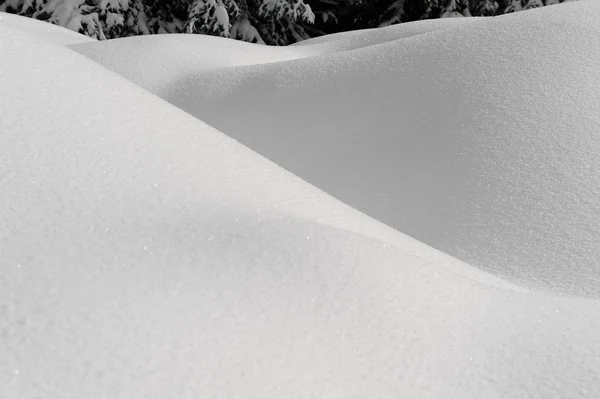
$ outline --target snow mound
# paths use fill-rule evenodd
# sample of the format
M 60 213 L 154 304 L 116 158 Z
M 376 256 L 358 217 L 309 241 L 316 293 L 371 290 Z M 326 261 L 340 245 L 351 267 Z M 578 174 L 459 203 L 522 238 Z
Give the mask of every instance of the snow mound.
M 105 66 L 152 92 L 159 95 L 169 88 L 172 83 L 191 75 L 210 70 L 234 66 L 258 64 L 288 60 L 303 57 L 302 53 L 281 48 L 272 47 L 217 37 L 202 35 L 166 34 L 164 35 L 138 36 L 97 42 L 71 46 L 72 49 L 95 61 L 100 61 Z
M 390 41 L 428 33 L 439 30 L 443 30 L 460 26 L 465 26 L 485 20 L 485 18 L 446 18 L 442 19 L 432 19 L 398 24 L 381 28 L 369 29 L 344 32 L 322 36 L 301 41 L 293 44 L 289 47 L 309 47 L 312 49 L 319 48 L 323 53 L 323 49 L 329 49 L 333 52 L 365 47 L 372 44 L 379 44 Z
M 119 39 L 72 45 L 70 48 L 91 59 L 98 62 L 140 86 L 162 97 L 166 96 L 180 80 L 212 70 L 239 66 L 258 65 L 318 56 L 352 50 L 403 38 L 476 22 L 481 19 L 451 19 L 422 21 L 410 24 L 402 24 L 380 29 L 355 32 L 348 32 L 307 40 L 312 45 L 306 46 L 304 41 L 288 47 L 272 47 L 212 36 L 179 34 L 128 37 Z
M 596 301 L 550 298 L 491 287 L 456 274 L 427 259 L 426 251 L 415 254 L 322 223 L 354 223 L 362 217 L 209 127 L 68 50 L 38 41 L 0 26 L 3 41 L 0 82 L 4 90 L 0 153 L 0 233 L 2 278 L 0 282 L 0 397 L 210 397 L 394 397 L 483 397 L 570 396 L 575 392 L 599 393 L 595 378 L 600 367 L 599 306 Z
M 36 35 L 43 39 L 57 44 L 66 45 L 81 43 L 95 42 L 95 40 L 87 36 L 75 32 L 66 28 L 51 24 L 50 23 L 31 18 L 16 15 L 8 13 L 0 12 L 0 25 L 9 26 L 23 30 Z
M 497 278 L 473 279 L 466 265 L 391 230 L 325 194 L 205 124 L 73 51 L 38 39 L 15 28 L 0 24 L 0 280 L 0 397 L 5 398 L 200 398 L 316 398 L 494 398 L 567 397 L 596 398 L 600 393 L 600 303 L 596 300 L 544 296 L 508 289 Z M 312 82 L 309 89 L 321 80 L 309 70 Z M 310 61 L 320 66 L 325 61 L 317 56 Z M 259 78 L 264 65 L 252 67 Z
M 584 1 L 465 23 L 462 19 L 388 29 L 384 33 L 366 32 L 367 41 L 357 32 L 326 42 L 290 47 L 306 54 L 324 52 L 321 56 L 274 63 L 189 72 L 163 87 L 151 89 L 175 105 L 206 122 L 339 199 L 398 230 L 455 257 L 530 289 L 579 296 L 600 297 L 600 199 L 600 135 L 600 41 L 600 3 Z M 328 52 L 318 47 L 338 42 L 355 43 L 353 51 Z

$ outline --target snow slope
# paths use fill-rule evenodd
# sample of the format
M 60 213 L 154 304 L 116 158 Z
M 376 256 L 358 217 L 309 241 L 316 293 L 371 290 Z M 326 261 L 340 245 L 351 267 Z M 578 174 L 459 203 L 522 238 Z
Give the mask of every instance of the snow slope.
M 95 42 L 95 40 L 87 36 L 75 32 L 68 29 L 45 22 L 30 18 L 24 18 L 20 16 L 3 12 L 0 12 L 0 24 L 23 29 L 30 33 L 34 33 L 39 37 L 43 39 L 57 44 L 68 45 L 80 43 L 84 43 Z
M 331 35 L 300 42 L 293 46 L 283 47 L 272 47 L 252 44 L 234 40 L 224 40 L 212 36 L 175 34 L 131 37 L 69 46 L 74 50 L 124 76 L 133 82 L 164 98 L 173 90 L 181 89 L 178 85 L 179 81 L 203 72 L 232 67 L 265 64 L 292 60 L 342 52 L 452 27 L 475 23 L 482 19 L 472 18 L 470 19 L 442 19 L 421 21 L 386 29 L 376 29 Z
M 0 398 L 345 398 L 596 398 L 600 392 L 600 302 L 588 299 L 545 296 L 504 288 L 496 277 L 471 274 L 472 268 L 383 226 L 306 183 L 218 131 L 77 53 L 0 22 L 0 357 Z M 322 63 L 327 57 L 313 57 L 306 65 Z
M 135 64 L 115 66 L 116 58 L 103 57 L 101 50 L 91 57 L 248 146 L 321 189 L 390 226 L 440 250 L 508 280 L 532 289 L 578 296 L 600 298 L 600 216 L 599 208 L 600 106 L 600 2 L 583 1 L 487 19 L 449 19 L 399 25 L 383 29 L 328 37 L 280 50 L 282 62 L 211 69 L 202 64 L 181 66 L 166 59 L 160 65 L 168 64 L 170 79 L 153 87 L 153 63 L 145 64 L 145 74 Z M 72 46 L 86 56 L 101 43 Z M 207 44 L 205 59 L 222 50 Z M 259 54 L 262 48 L 246 47 Z M 127 46 L 121 47 L 119 54 L 127 53 Z

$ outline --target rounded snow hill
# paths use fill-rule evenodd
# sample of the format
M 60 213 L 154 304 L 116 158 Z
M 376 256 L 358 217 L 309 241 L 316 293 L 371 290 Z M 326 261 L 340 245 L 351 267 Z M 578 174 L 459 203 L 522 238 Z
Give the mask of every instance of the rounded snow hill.
M 213 126 L 328 193 L 388 225 L 442 251 L 517 284 L 533 289 L 554 293 L 600 298 L 600 135 L 600 3 L 581 1 L 498 17 L 400 25 L 374 31 L 344 35 L 291 47 L 295 51 L 322 55 L 274 63 L 192 71 L 191 67 L 154 91 L 168 101 Z M 349 51 L 323 50 L 343 42 Z M 100 55 L 94 59 L 112 68 L 111 63 Z M 133 69 L 123 75 L 145 74 Z
M 4 12 L 0 12 L 0 25 L 10 26 L 21 29 L 34 34 L 43 39 L 57 44 L 68 45 L 82 43 L 96 42 L 97 41 L 89 37 L 70 30 L 66 28 L 32 18 L 30 18 Z
M 4 95 L 0 99 L 0 287 L 0 398 L 33 397 L 221 398 L 225 397 L 442 398 L 598 397 L 600 364 L 600 303 L 591 300 L 546 297 L 501 287 L 497 279 L 475 280 L 452 270 L 469 267 L 429 248 L 415 246 L 407 239 L 393 246 L 357 233 L 375 234 L 400 242 L 374 221 L 335 200 L 192 117 L 77 54 L 0 25 L 2 52 L 0 82 Z
M 516 290 L 494 277 L 470 274 L 470 267 L 391 230 L 323 193 L 200 121 L 72 51 L 0 24 L 0 232 L 0 398 L 261 398 L 273 397 L 292 398 L 532 398 L 597 398 L 600 393 L 600 303 L 596 300 L 543 296 Z
M 138 85 L 164 98 L 173 90 L 172 85 L 183 79 L 216 69 L 281 62 L 347 51 L 434 31 L 477 22 L 481 20 L 476 18 L 430 20 L 400 25 L 391 28 L 349 32 L 315 38 L 286 47 L 274 47 L 204 35 L 172 34 L 144 36 L 138 36 L 71 45 L 70 48 L 118 73 Z
M 105 66 L 152 92 L 159 95 L 170 87 L 171 83 L 198 72 L 235 66 L 259 64 L 288 60 L 305 56 L 300 52 L 239 41 L 204 35 L 176 34 L 163 34 L 161 35 L 139 36 L 99 41 L 69 47 L 95 61 L 100 61 Z
M 335 51 L 349 50 L 357 48 L 365 47 L 372 44 L 380 44 L 385 42 L 409 37 L 440 30 L 461 26 L 465 26 L 485 20 L 486 18 L 443 18 L 438 19 L 431 19 L 399 24 L 382 28 L 378 28 L 343 32 L 322 36 L 301 41 L 288 47 L 302 47 L 307 46 L 311 48 L 328 49 Z

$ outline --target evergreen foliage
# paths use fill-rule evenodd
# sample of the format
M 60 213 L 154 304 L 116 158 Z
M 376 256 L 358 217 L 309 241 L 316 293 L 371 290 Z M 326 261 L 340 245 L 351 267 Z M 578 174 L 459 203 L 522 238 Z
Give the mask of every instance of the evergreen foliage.
M 63 26 L 100 40 L 136 35 L 172 33 L 192 33 L 214 35 L 262 44 L 285 45 L 323 34 L 351 30 L 381 27 L 409 21 L 445 17 L 492 16 L 556 4 L 567 0 L 0 0 L 0 11 L 19 14 Z

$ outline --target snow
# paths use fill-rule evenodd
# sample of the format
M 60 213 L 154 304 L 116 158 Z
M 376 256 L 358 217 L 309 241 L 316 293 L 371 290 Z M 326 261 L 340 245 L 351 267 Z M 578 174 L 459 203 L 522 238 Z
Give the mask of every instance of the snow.
M 263 40 L 257 30 L 250 22 L 247 18 L 238 18 L 233 22 L 231 30 L 231 37 L 248 42 L 252 43 L 265 44 Z
M 482 19 L 457 19 L 429 20 L 400 25 L 385 29 L 374 29 L 357 32 L 348 32 L 307 40 L 288 47 L 257 46 L 246 42 L 230 40 L 224 41 L 213 36 L 195 35 L 178 35 L 172 34 L 132 37 L 103 41 L 95 41 L 91 44 L 69 46 L 74 50 L 120 74 L 136 84 L 165 99 L 171 90 L 186 89 L 179 82 L 190 76 L 208 71 L 236 66 L 260 65 L 343 52 L 362 48 L 377 44 L 458 26 L 462 21 L 475 23 Z
M 0 24 L 5 25 L 9 25 L 16 28 L 21 28 L 37 35 L 41 38 L 58 44 L 67 45 L 79 43 L 84 43 L 95 42 L 95 40 L 89 37 L 55 25 L 33 19 L 28 19 L 12 14 L 0 12 Z
M 246 44 L 248 52 L 231 50 L 245 59 L 224 68 L 207 68 L 203 60 L 183 66 L 171 59 L 146 63 L 147 75 L 132 63 L 115 65 L 128 46 L 121 47 L 118 57 L 103 57 L 101 51 L 90 54 L 100 43 L 76 45 L 71 47 L 128 78 L 249 147 L 335 197 L 411 237 L 520 286 L 555 294 L 600 298 L 600 266 L 598 195 L 600 188 L 598 172 L 600 117 L 600 52 L 597 45 L 599 3 L 585 1 L 493 18 L 445 19 L 440 22 L 399 25 L 363 33 L 354 33 L 279 50 L 280 62 L 272 55 L 260 57 L 265 48 Z M 160 83 L 153 75 L 156 70 L 168 71 L 168 77 Z M 217 60 L 225 53 L 221 47 L 214 51 Z
M 176 80 L 198 72 L 240 65 L 250 65 L 296 58 L 301 56 L 284 48 L 260 46 L 240 41 L 230 40 L 224 41 L 216 36 L 165 34 L 163 35 L 141 36 L 94 42 L 92 46 L 71 46 L 72 49 L 94 60 L 102 61 L 102 64 L 155 94 L 167 92 Z
M 598 251 L 597 208 L 598 56 L 599 5 L 582 1 L 491 19 L 451 19 L 439 25 L 411 25 L 337 36 L 283 49 L 183 35 L 132 38 L 66 47 L 39 37 L 37 21 L 0 21 L 0 398 L 229 398 L 449 398 L 596 398 L 600 392 L 600 303 L 593 298 Z M 416 26 L 423 32 L 406 35 Z M 132 56 L 119 59 L 128 48 Z

